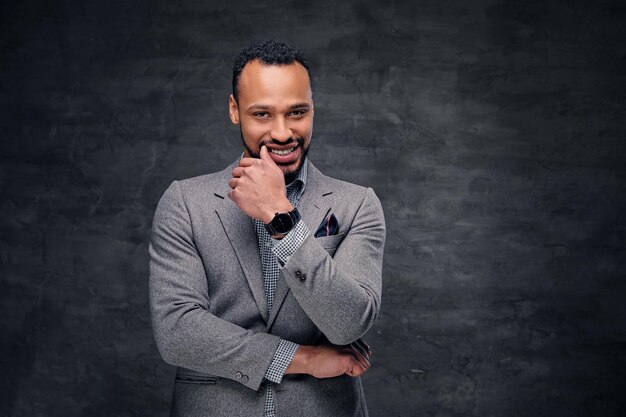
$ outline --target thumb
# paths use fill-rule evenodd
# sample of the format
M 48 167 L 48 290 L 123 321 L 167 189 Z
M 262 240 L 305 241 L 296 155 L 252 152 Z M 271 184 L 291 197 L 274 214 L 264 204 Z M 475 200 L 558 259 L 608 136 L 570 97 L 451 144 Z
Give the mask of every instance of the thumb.
M 274 161 L 269 154 L 269 151 L 268 151 L 266 146 L 264 145 L 263 145 L 260 150 L 260 159 L 261 159 L 271 164 L 272 165 L 276 165 Z

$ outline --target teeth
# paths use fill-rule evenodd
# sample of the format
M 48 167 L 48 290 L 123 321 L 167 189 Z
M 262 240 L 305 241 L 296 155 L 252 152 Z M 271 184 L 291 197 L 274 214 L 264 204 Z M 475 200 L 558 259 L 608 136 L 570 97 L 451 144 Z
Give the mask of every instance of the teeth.
M 293 148 L 292 148 L 285 150 L 279 150 L 271 149 L 271 152 L 280 156 L 284 156 L 287 155 L 292 152 L 295 148 L 294 146 Z

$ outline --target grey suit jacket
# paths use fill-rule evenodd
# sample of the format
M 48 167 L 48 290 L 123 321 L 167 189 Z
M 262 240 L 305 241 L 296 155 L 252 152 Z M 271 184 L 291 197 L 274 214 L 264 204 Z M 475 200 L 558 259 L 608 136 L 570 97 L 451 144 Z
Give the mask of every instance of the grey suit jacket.
M 155 339 L 160 353 L 165 361 L 178 367 L 172 403 L 172 416 L 263 416 L 265 375 L 281 338 L 301 344 L 318 344 L 326 340 L 338 345 L 349 344 L 366 333 L 379 313 L 382 284 L 382 264 L 385 230 L 384 218 L 380 202 L 372 190 L 325 176 L 309 162 L 307 185 L 298 205 L 301 216 L 311 231 L 310 235 L 281 269 L 272 312 L 268 318 L 259 249 L 252 221 L 227 197 L 233 164 L 221 172 L 173 182 L 161 198 L 155 213 L 150 244 L 150 306 Z M 276 389 L 276 411 L 278 416 L 368 416 L 360 380 L 347 376 L 319 380 L 307 375 L 287 375 Z M 314 231 L 329 212 L 334 213 L 339 223 L 339 234 L 315 239 Z

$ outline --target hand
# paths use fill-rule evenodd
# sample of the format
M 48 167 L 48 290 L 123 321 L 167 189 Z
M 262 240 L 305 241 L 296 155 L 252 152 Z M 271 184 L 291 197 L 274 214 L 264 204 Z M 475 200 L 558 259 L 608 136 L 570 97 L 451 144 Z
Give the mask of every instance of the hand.
M 246 214 L 267 224 L 272 220 L 277 212 L 287 212 L 293 210 L 293 207 L 287 198 L 283 173 L 270 156 L 265 145 L 260 149 L 260 159 L 247 157 L 241 158 L 239 166 L 232 170 L 233 178 L 229 180 L 229 185 L 232 189 L 228 194 L 229 198 Z
M 312 346 L 300 346 L 290 365 L 287 369 L 285 373 L 290 374 L 302 373 L 311 375 L 317 378 L 330 378 L 346 374 L 353 377 L 359 376 L 366 372 L 370 365 L 371 350 L 366 343 L 360 339 L 350 345 L 344 346 L 339 346 L 327 344 Z

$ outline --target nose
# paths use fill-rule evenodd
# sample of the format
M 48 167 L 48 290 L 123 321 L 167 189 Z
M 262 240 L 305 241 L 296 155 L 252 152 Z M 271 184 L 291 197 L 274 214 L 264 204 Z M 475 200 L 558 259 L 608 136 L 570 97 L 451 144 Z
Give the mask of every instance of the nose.
M 287 142 L 291 139 L 293 134 L 286 121 L 285 118 L 280 117 L 276 118 L 270 133 L 272 141 L 279 142 Z

